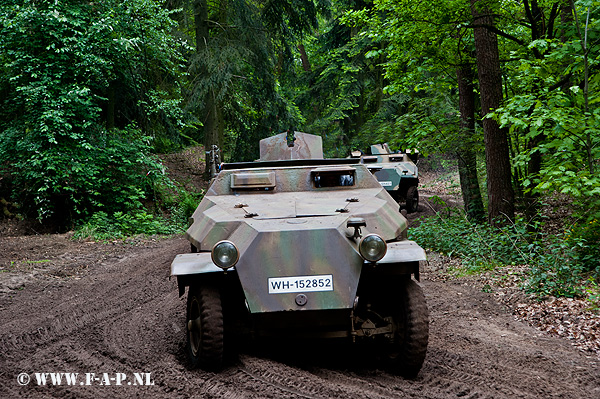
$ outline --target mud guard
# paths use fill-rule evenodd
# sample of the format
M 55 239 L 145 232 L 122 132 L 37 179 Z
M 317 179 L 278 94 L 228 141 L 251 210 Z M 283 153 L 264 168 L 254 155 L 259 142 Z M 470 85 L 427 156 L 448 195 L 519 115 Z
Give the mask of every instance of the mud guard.
M 419 246 L 416 242 L 408 240 L 404 240 L 396 242 L 391 242 L 387 244 L 388 246 L 386 254 L 381 260 L 377 262 L 378 264 L 395 263 L 400 263 L 424 261 L 427 260 L 425 250 Z
M 401 241 L 388 243 L 388 247 L 386 255 L 379 261 L 375 264 L 369 264 L 372 268 L 366 267 L 365 271 L 370 269 L 373 273 L 394 275 L 401 274 L 414 274 L 416 280 L 420 282 L 419 261 L 427 261 L 426 251 L 413 241 L 407 240 Z M 368 262 L 364 262 L 367 267 Z
M 183 295 L 185 291 L 185 287 L 188 285 L 189 277 L 196 275 L 220 273 L 224 273 L 224 271 L 213 263 L 211 257 L 211 253 L 207 252 L 201 252 L 199 253 L 194 253 L 178 254 L 173 261 L 171 265 L 171 276 L 177 276 L 179 296 Z

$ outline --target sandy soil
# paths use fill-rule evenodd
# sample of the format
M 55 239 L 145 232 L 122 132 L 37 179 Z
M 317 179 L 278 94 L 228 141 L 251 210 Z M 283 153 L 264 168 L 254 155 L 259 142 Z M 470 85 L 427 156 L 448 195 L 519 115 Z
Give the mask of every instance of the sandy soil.
M 350 351 L 327 345 L 302 348 L 299 343 L 289 343 L 300 350 L 292 351 L 258 346 L 244 350 L 220 374 L 188 369 L 183 350 L 185 338 L 184 325 L 185 299 L 178 297 L 176 282 L 169 279 L 169 266 L 175 254 L 188 251 L 188 243 L 183 238 L 106 243 L 74 242 L 66 235 L 0 237 L 0 398 L 40 398 L 44 397 L 79 398 L 115 397 L 173 398 L 194 396 L 205 398 L 405 398 L 600 398 L 600 363 L 597 358 L 587 357 L 563 339 L 553 337 L 516 320 L 505 307 L 488 294 L 459 279 L 440 279 L 434 257 L 422 275 L 422 283 L 431 313 L 429 350 L 422 371 L 415 380 L 407 380 L 387 373 L 374 364 L 362 361 Z M 77 384 L 69 386 L 38 385 L 35 373 L 79 373 Z M 149 373 L 149 380 L 155 385 L 138 385 L 133 373 Z M 96 380 L 86 385 L 86 373 L 95 373 Z M 123 373 L 127 379 L 115 386 L 118 373 Z M 26 373 L 32 380 L 26 385 L 19 385 L 27 379 L 20 373 Z
M 175 280 L 169 280 L 169 265 L 176 254 L 188 251 L 190 245 L 182 238 L 160 239 L 136 239 L 107 243 L 75 241 L 68 235 L 47 234 L 25 235 L 43 231 L 39 227 L 4 224 L 0 228 L 0 398 L 94 398 L 101 397 L 188 398 L 406 398 L 600 398 L 600 360 L 571 346 L 568 340 L 538 330 L 521 321 L 492 293 L 482 292 L 481 287 L 466 279 L 451 278 L 439 271 L 445 269 L 447 260 L 433 254 L 422 275 L 422 284 L 430 310 L 430 342 L 424 366 L 417 379 L 407 380 L 387 373 L 375 363 L 367 361 L 345 346 L 288 344 L 246 346 L 238 356 L 230 358 L 224 371 L 218 374 L 189 369 L 185 357 L 185 297 L 179 299 Z M 199 190 L 205 186 L 198 174 L 198 154 L 183 153 L 166 162 L 170 170 L 180 172 L 186 187 Z M 447 204 L 459 203 L 456 184 L 423 173 L 421 193 L 423 198 L 440 195 Z M 67 385 L 63 374 L 61 386 L 53 385 L 49 374 L 46 386 L 37 382 L 40 373 L 78 373 L 76 384 Z M 418 216 L 435 213 L 444 207 L 437 200 L 427 205 L 423 200 L 419 213 L 407 216 L 414 225 Z M 141 386 L 134 373 L 143 378 Z

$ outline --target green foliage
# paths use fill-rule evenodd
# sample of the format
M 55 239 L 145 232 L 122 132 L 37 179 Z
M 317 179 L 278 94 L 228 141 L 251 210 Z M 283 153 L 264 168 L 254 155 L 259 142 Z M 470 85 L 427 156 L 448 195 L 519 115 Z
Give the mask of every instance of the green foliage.
M 169 235 L 182 233 L 189 226 L 189 220 L 202 198 L 204 193 L 192 193 L 169 179 L 162 178 L 154 184 L 154 196 L 157 206 L 168 211 L 166 214 L 156 216 L 143 209 L 133 209 L 128 212 L 117 211 L 110 213 L 99 211 L 95 213 L 76 228 L 74 238 L 81 239 L 90 238 L 98 240 L 120 239 L 140 235 Z
M 446 216 L 439 213 L 438 217 L 421 220 L 418 226 L 414 227 L 409 230 L 410 239 L 414 240 L 424 247 L 447 255 L 461 258 L 467 271 L 472 273 L 492 269 L 498 266 L 513 264 L 528 264 L 531 260 L 529 244 L 524 238 L 526 227 L 518 224 L 500 229 L 487 224 L 473 224 L 468 221 L 463 213 L 452 212 Z
M 500 228 L 488 225 L 471 224 L 461 212 L 444 217 L 440 216 L 423 220 L 409 231 L 409 237 L 428 249 L 452 256 L 460 258 L 466 271 L 472 273 L 489 270 L 506 265 L 529 265 L 527 280 L 524 284 L 526 291 L 543 296 L 547 295 L 576 297 L 585 295 L 586 279 L 591 278 L 593 282 L 600 280 L 600 265 L 597 260 L 600 255 L 598 220 L 575 225 L 567 232 L 554 235 L 545 235 L 538 233 L 530 233 L 526 221 L 518 218 L 514 225 Z
M 204 191 L 196 192 L 189 191 L 179 182 L 175 182 L 168 178 L 160 177 L 153 185 L 153 199 L 158 212 L 162 209 L 166 209 L 169 221 L 173 224 L 178 226 L 187 227 L 190 218 L 204 196 Z
M 152 137 L 180 127 L 183 119 L 177 96 L 178 63 L 181 59 L 177 51 L 180 45 L 168 34 L 173 26 L 168 13 L 152 0 L 85 2 L 61 0 L 46 2 L 26 0 L 3 1 L 0 7 L 0 164 L 0 173 L 12 179 L 13 199 L 21 204 L 21 210 L 28 216 L 36 216 L 41 219 L 54 218 L 56 222 L 64 225 L 86 217 L 99 210 L 111 213 L 140 208 L 142 200 L 150 193 L 148 185 L 149 176 L 161 173 L 161 164 L 149 156 Z M 160 87 L 168 81 L 168 88 Z
M 183 232 L 182 226 L 171 222 L 164 218 L 155 216 L 144 211 L 138 211 L 129 213 L 117 212 L 110 215 L 104 212 L 96 212 L 90 219 L 77 229 L 73 237 L 77 239 L 92 238 L 98 240 L 120 239 L 140 235 L 169 235 Z
M 162 166 L 156 159 L 148 155 L 149 149 L 148 141 L 135 129 L 104 131 L 95 135 L 87 134 L 87 139 L 75 140 L 71 137 L 57 137 L 56 143 L 44 145 L 44 141 L 34 132 L 28 135 L 24 135 L 16 129 L 9 129 L 0 138 L 0 160 L 13 164 L 8 170 L 13 173 L 14 195 L 23 205 L 23 210 L 36 212 L 38 218 L 44 219 L 54 215 L 67 221 L 84 218 L 95 210 L 104 210 L 110 212 L 140 208 L 142 199 L 148 196 L 152 177 L 163 175 Z
M 392 112 L 387 112 L 385 129 L 370 129 L 369 133 L 365 132 L 373 141 L 372 132 L 377 132 L 376 142 L 387 142 L 394 148 L 417 148 L 423 153 L 439 152 L 443 153 L 466 147 L 482 149 L 480 130 L 468 138 L 459 128 L 458 98 L 456 88 L 456 69 L 458 65 L 472 65 L 473 37 L 466 25 L 470 15 L 468 2 L 446 1 L 436 1 L 432 3 L 417 3 L 409 1 L 398 1 L 378 0 L 373 3 L 375 9 L 369 13 L 347 13 L 347 19 L 354 21 L 364 21 L 364 35 L 376 39 L 380 46 L 379 53 L 385 54 L 385 61 L 382 65 L 385 71 L 386 85 L 383 89 L 395 106 Z
M 208 137 L 220 145 L 225 160 L 250 161 L 259 157 L 259 140 L 297 125 L 303 120 L 295 106 L 281 88 L 276 78 L 281 71 L 288 69 L 293 61 L 290 50 L 296 39 L 316 26 L 316 13 L 326 5 L 326 1 L 303 0 L 299 1 L 280 0 L 261 2 L 234 0 L 210 2 L 182 2 L 183 8 L 177 15 L 181 22 L 181 28 L 188 37 L 190 43 L 196 42 L 196 51 L 189 54 L 190 75 L 189 96 L 184 109 L 197 116 L 196 123 L 205 125 L 204 137 L 189 135 L 199 143 Z M 205 11 L 208 18 L 204 21 L 195 21 L 194 27 L 188 24 L 200 10 Z M 216 107 L 216 113 L 208 108 L 213 102 Z M 195 36 L 200 30 L 205 40 Z M 219 123 L 212 123 L 215 116 Z
M 600 311 L 600 285 L 597 284 L 593 279 L 589 279 L 588 282 L 588 286 L 586 290 L 588 294 L 588 299 L 591 303 L 591 309 L 596 311 Z
M 376 38 L 364 34 L 364 20 L 357 17 L 356 21 L 343 17 L 346 12 L 364 13 L 374 5 L 369 1 L 333 2 L 331 17 L 322 19 L 318 31 L 311 37 L 305 37 L 302 41 L 310 66 L 297 62 L 281 74 L 282 90 L 286 97 L 292 99 L 301 113 L 302 119 L 300 129 L 312 133 L 320 134 L 323 138 L 325 157 L 346 157 L 351 149 L 367 149 L 370 145 L 375 143 L 379 132 L 389 132 L 388 126 L 390 113 L 395 113 L 395 104 L 390 102 L 385 106 L 387 99 L 382 90 L 385 84 L 382 64 L 386 60 L 381 45 Z M 298 60 L 301 55 L 297 50 L 294 55 Z
M 567 233 L 567 240 L 571 245 L 575 258 L 582 269 L 584 273 L 590 273 L 600 280 L 600 214 L 596 214 L 591 216 L 583 222 L 572 227 Z

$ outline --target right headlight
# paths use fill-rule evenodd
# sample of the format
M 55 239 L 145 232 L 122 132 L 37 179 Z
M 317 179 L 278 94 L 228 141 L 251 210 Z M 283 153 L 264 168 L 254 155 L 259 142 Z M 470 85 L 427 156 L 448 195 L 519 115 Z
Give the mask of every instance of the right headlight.
M 212 260 L 214 264 L 223 269 L 227 269 L 232 267 L 236 264 L 239 259 L 239 252 L 237 248 L 233 242 L 227 240 L 223 240 L 215 244 L 212 250 L 211 255 Z
M 362 238 L 359 244 L 359 251 L 362 257 L 366 260 L 370 262 L 377 262 L 385 256 L 387 249 L 387 245 L 383 239 L 379 235 L 375 234 L 369 234 Z

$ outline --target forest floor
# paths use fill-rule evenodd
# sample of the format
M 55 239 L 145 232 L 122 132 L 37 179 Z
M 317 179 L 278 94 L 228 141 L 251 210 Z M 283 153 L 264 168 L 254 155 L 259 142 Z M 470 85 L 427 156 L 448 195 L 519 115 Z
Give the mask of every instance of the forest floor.
M 585 301 L 549 298 L 542 302 L 526 296 L 519 287 L 519 268 L 466 277 L 451 272 L 458 268 L 457 260 L 431 253 L 420 277 L 430 311 L 430 337 L 428 351 L 423 368 L 416 379 L 409 380 L 390 374 L 371 363 L 362 361 L 344 346 L 317 345 L 306 348 L 298 341 L 287 343 L 296 350 L 256 346 L 245 348 L 219 374 L 188 369 L 183 348 L 185 344 L 185 297 L 178 297 L 176 280 L 169 278 L 170 264 L 176 254 L 187 252 L 190 246 L 183 237 L 162 238 L 148 237 L 109 242 L 72 240 L 72 234 L 22 234 L 32 230 L 6 223 L 0 229 L 0 398 L 70 397 L 93 398 L 99 397 L 310 398 L 580 398 L 600 398 L 599 317 Z M 425 173 L 421 183 L 422 204 L 418 212 L 408 217 L 415 224 L 415 217 L 432 216 L 442 210 L 438 201 L 427 201 L 434 196 L 458 203 L 456 183 L 449 177 L 435 173 Z M 63 376 L 62 385 L 39 384 L 40 373 L 78 373 L 77 382 L 68 386 Z M 204 187 L 195 171 L 189 177 L 191 184 Z

